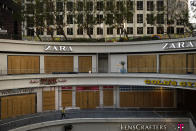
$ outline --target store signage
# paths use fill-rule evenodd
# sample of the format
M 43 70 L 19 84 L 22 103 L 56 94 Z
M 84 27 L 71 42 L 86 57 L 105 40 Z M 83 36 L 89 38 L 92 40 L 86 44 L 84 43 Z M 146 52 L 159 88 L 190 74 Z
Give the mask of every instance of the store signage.
M 55 78 L 41 78 L 40 80 L 40 84 L 43 85 L 52 85 L 57 83 L 57 79 Z
M 70 46 L 60 46 L 56 45 L 58 46 L 54 45 L 48 45 L 44 47 L 45 52 L 46 51 L 55 52 L 72 52 L 72 47 Z
M 152 85 L 158 85 L 173 86 L 177 86 L 188 87 L 192 87 L 190 88 L 195 87 L 196 87 L 196 82 L 189 82 L 181 81 L 179 82 L 170 80 L 166 81 L 168 80 L 145 80 L 145 82 L 144 80 L 145 84 Z
M 182 41 L 183 42 L 171 43 L 165 43 L 163 44 L 163 48 L 164 50 L 173 49 L 177 49 L 190 48 L 195 48 L 196 46 L 195 42 L 194 44 L 193 41 L 184 42 Z
M 40 80 L 30 80 L 29 84 L 30 83 L 32 84 L 39 83 L 40 83 Z
M 34 92 L 34 89 L 32 88 L 27 88 L 25 89 L 13 89 L 2 91 L 1 90 L 1 95 L 4 96 L 8 95 L 21 94 L 26 93 L 30 93 Z
M 98 86 L 94 86 L 92 87 L 78 87 L 75 89 L 80 90 L 99 90 L 99 87 Z

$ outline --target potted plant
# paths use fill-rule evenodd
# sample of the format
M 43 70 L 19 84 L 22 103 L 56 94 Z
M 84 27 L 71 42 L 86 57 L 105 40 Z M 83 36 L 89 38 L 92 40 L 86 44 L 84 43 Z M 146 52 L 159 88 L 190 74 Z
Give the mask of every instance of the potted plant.
M 125 66 L 124 68 L 125 63 L 126 62 L 122 61 L 119 63 L 123 66 L 122 67 L 120 70 L 121 73 L 126 73 L 126 71 Z

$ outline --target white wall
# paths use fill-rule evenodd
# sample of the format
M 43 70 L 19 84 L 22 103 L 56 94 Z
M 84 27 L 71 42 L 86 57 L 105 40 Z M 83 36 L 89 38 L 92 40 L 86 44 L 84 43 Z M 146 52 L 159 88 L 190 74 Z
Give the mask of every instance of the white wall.
M 120 63 L 122 61 L 126 62 L 125 63 L 125 68 L 127 71 L 127 55 L 125 54 L 118 54 L 116 55 L 111 55 L 111 65 L 110 63 L 111 67 L 111 72 L 120 72 L 121 67 L 122 67 Z
M 3 74 L 7 74 L 7 55 L 5 54 L 0 54 L 0 75 Z

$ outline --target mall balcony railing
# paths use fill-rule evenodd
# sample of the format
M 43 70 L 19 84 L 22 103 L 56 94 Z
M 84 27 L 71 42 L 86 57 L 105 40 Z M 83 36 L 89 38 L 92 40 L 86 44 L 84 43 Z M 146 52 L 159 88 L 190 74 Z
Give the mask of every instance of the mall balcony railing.
M 83 71 L 80 72 L 78 68 L 74 68 L 73 71 L 64 71 L 56 69 L 52 69 L 48 70 L 44 69 L 10 69 L 8 70 L 4 67 L 0 67 L 0 75 L 12 75 L 17 74 L 15 75 L 32 74 L 71 74 L 88 73 L 119 73 L 123 74 L 128 73 L 151 73 L 168 74 L 184 74 L 195 75 L 196 73 L 196 68 L 161 68 L 157 70 L 157 68 L 128 68 L 128 72 L 127 69 L 123 70 L 120 68 L 111 69 L 111 71 L 108 70 L 108 68 L 102 68 L 96 69 L 98 68 L 92 68 L 92 70 L 87 71 L 83 72 Z

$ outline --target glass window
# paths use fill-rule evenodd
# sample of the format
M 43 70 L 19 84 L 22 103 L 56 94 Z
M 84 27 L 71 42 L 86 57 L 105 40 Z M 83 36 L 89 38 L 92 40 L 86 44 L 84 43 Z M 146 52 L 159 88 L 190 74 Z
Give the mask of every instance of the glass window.
M 93 28 L 91 27 L 87 29 L 87 34 L 93 35 Z
M 73 35 L 73 28 L 67 28 L 67 35 Z
M 27 29 L 27 36 L 34 36 L 34 29 Z
M 60 1 L 56 2 L 56 8 L 57 12 L 63 12 L 63 2 L 58 2 Z
M 73 15 L 67 15 L 67 24 L 73 24 Z
M 57 35 L 63 35 L 64 34 L 62 28 L 57 28 Z
M 103 28 L 98 27 L 97 30 L 97 35 L 103 35 Z
M 99 11 L 103 11 L 104 4 L 103 1 L 98 1 L 97 4 L 97 10 Z
M 108 27 L 107 30 L 107 34 L 109 35 L 113 35 L 113 28 L 112 27 Z
M 39 35 L 43 35 L 44 29 L 42 28 L 36 28 L 36 33 Z
M 34 22 L 33 17 L 27 17 L 27 21 L 26 19 L 27 23 L 27 27 L 34 27 Z
M 133 10 L 133 1 L 129 0 L 127 2 L 127 9 L 129 10 Z
M 120 11 L 121 10 L 122 12 L 123 8 L 123 2 L 121 1 L 117 1 L 116 6 L 117 6 L 117 10 Z
M 164 9 L 164 2 L 162 1 L 157 1 L 157 11 L 163 11 Z
M 154 15 L 152 14 L 147 14 L 147 24 L 154 24 Z
M 79 1 L 78 3 L 77 1 L 77 11 L 83 11 L 83 2 Z
M 111 1 L 107 1 L 106 6 L 106 10 L 109 11 L 113 11 L 114 9 L 114 3 Z
M 129 13 L 131 14 L 128 14 L 127 19 L 127 23 L 133 23 L 133 14 Z
M 157 14 L 157 24 L 164 24 L 164 14 Z
M 154 28 L 152 27 L 147 27 L 147 34 L 154 34 Z
M 143 1 L 137 1 L 137 10 L 143 10 Z
M 77 34 L 79 35 L 83 35 L 83 28 L 81 26 L 79 29 L 78 27 Z
M 167 27 L 167 33 L 170 34 L 174 34 L 174 27 Z
M 153 11 L 154 9 L 153 1 L 147 1 L 147 11 Z
M 107 14 L 106 19 L 106 24 L 112 24 L 113 22 L 113 14 Z
M 157 27 L 157 34 L 164 34 L 164 27 Z
M 137 34 L 143 34 L 143 27 L 137 27 Z
M 26 4 L 26 13 L 29 14 L 34 14 L 34 5 L 32 4 Z
M 143 14 L 137 14 L 137 23 L 143 23 Z
M 73 11 L 73 2 L 67 2 L 67 11 Z
M 77 23 L 79 24 L 83 24 L 83 14 L 78 14 L 77 19 Z
M 176 28 L 176 33 L 179 34 L 184 34 L 184 28 Z
M 133 27 L 127 27 L 127 34 L 133 34 Z
M 86 5 L 87 3 L 86 8 L 87 6 L 87 11 L 92 11 L 93 9 L 93 2 L 87 2 Z
M 103 15 L 99 15 L 98 13 L 97 18 L 97 24 L 99 24 L 103 23 Z
M 57 15 L 56 17 L 56 21 L 58 25 L 63 25 L 63 15 Z

